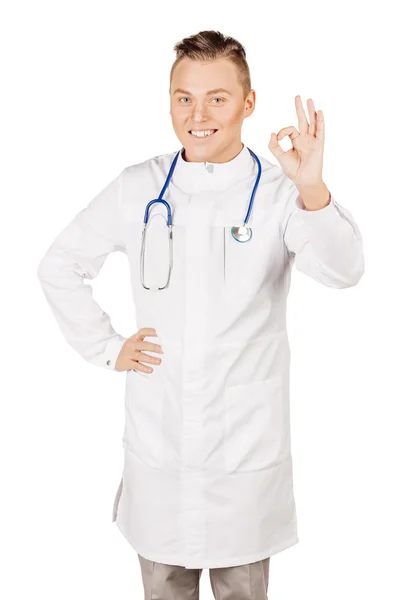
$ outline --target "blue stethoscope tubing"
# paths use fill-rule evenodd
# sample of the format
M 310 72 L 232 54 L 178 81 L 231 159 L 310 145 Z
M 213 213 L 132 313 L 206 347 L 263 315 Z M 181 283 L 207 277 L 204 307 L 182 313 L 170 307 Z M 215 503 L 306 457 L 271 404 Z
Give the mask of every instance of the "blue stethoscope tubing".
M 149 218 L 149 210 L 154 203 L 160 202 L 167 208 L 167 224 L 169 228 L 170 263 L 167 283 L 162 287 L 157 287 L 158 291 L 168 286 L 172 267 L 172 214 L 170 204 L 162 198 L 168 186 L 176 165 L 181 149 L 176 153 L 168 173 L 166 180 L 158 198 L 152 200 L 147 204 L 144 215 L 144 225 L 142 233 L 141 260 L 141 280 L 142 284 L 145 289 L 151 289 L 145 286 L 143 278 L 144 264 L 144 256 L 145 234 Z M 249 241 L 252 236 L 252 231 L 250 227 L 247 227 L 247 223 L 250 217 L 253 205 L 254 199 L 262 173 L 262 167 L 259 158 L 248 146 L 247 148 L 257 163 L 258 171 L 251 195 L 243 226 L 239 227 L 231 227 L 232 238 L 241 243 Z

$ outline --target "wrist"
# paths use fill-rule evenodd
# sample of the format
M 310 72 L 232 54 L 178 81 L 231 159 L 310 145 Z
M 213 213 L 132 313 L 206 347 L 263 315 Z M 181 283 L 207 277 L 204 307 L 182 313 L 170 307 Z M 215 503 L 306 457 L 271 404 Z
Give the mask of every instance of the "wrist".
M 331 200 L 331 195 L 325 183 L 321 181 L 321 183 L 310 185 L 295 185 L 307 210 L 319 210 L 328 206 Z

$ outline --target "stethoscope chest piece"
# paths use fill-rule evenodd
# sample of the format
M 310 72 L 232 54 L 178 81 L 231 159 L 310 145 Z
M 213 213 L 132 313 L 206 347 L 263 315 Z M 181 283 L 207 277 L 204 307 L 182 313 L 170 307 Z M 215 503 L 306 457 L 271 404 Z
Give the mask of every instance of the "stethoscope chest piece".
M 237 227 L 233 226 L 231 229 L 231 233 L 233 238 L 237 241 L 240 242 L 246 242 L 250 240 L 252 236 L 252 232 L 251 228 L 244 225 L 243 226 Z

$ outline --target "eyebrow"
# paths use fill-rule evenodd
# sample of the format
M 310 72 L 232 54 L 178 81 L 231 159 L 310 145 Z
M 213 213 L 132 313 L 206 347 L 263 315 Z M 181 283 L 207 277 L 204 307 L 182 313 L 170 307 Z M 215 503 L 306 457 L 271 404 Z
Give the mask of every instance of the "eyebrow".
M 209 90 L 210 91 L 206 92 L 206 95 L 222 92 L 232 95 L 232 93 L 228 90 L 224 88 L 215 88 L 217 89 Z M 182 93 L 190 95 L 192 94 L 189 91 L 181 89 L 182 88 L 177 88 L 173 93 L 173 95 L 177 93 Z

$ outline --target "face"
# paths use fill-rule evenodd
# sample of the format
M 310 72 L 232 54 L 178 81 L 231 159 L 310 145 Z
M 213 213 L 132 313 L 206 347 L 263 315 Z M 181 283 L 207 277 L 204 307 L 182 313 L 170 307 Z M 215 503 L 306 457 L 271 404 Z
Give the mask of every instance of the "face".
M 193 60 L 185 57 L 175 67 L 171 81 L 170 98 L 170 113 L 174 130 L 185 150 L 184 157 L 186 161 L 207 162 L 226 162 L 235 157 L 243 147 L 241 140 L 241 129 L 244 119 L 252 114 L 255 107 L 255 91 L 251 90 L 244 100 L 243 89 L 238 78 L 237 66 L 227 58 L 207 61 Z M 201 134 L 204 137 L 195 137 L 194 131 L 215 132 L 210 135 Z

